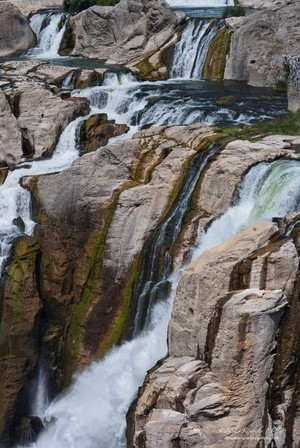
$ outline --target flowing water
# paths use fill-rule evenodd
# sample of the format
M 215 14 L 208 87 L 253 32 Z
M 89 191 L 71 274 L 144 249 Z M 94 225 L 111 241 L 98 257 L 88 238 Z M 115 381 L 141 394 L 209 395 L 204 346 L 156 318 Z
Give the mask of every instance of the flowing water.
M 166 243 L 171 248 L 179 233 L 190 198 L 198 178 L 190 173 L 176 205 L 166 220 L 157 230 L 151 243 L 153 256 L 148 273 L 143 277 L 138 295 L 143 294 L 145 284 L 152 307 L 141 308 L 133 325 L 134 338 L 120 347 L 113 349 L 102 362 L 94 363 L 83 373 L 75 377 L 74 384 L 65 395 L 56 399 L 48 407 L 47 380 L 41 363 L 38 373 L 35 399 L 32 405 L 32 412 L 48 422 L 46 430 L 32 447 L 45 448 L 125 448 L 125 415 L 147 371 L 167 352 L 167 327 L 178 280 L 180 274 L 171 272 L 170 250 L 165 252 L 163 276 L 157 278 L 155 262 L 161 245 Z M 199 80 L 209 44 L 219 25 L 215 21 L 191 20 L 184 31 L 182 40 L 175 49 L 172 71 L 173 79 L 163 82 L 138 82 L 128 73 L 107 73 L 103 86 L 73 92 L 74 96 L 85 96 L 91 101 L 92 113 L 106 112 L 110 119 L 131 125 L 131 130 L 124 138 L 130 137 L 137 129 L 151 125 L 189 124 L 201 121 L 210 124 L 249 123 L 256 120 L 280 115 L 286 107 L 286 98 L 270 89 L 256 89 L 239 83 L 227 82 L 210 82 Z M 250 224 L 295 210 L 299 210 L 300 163 L 280 160 L 271 164 L 263 163 L 250 170 L 240 188 L 240 199 L 238 204 L 213 223 L 205 234 L 200 235 L 199 243 L 192 253 L 194 258 Z M 80 125 L 86 118 L 81 117 L 71 123 L 62 134 L 54 155 L 51 159 L 21 165 L 9 174 L 5 182 L 0 188 L 0 232 L 1 236 L 0 257 L 0 269 L 9 255 L 12 241 L 21 234 L 33 234 L 35 223 L 31 220 L 30 205 L 30 194 L 19 185 L 21 177 L 57 172 L 67 168 L 78 156 L 76 140 Z M 64 30 L 64 14 L 41 13 L 33 16 L 31 24 L 38 37 L 38 46 L 28 54 L 29 58 L 59 59 L 58 50 Z M 179 7 L 220 6 L 232 5 L 233 1 L 219 0 L 170 0 L 171 7 Z M 237 98 L 232 106 L 221 107 L 216 104 L 223 95 L 231 95 Z M 195 159 L 199 177 L 212 153 L 208 152 L 202 160 Z M 64 88 L 72 88 L 73 79 L 71 74 L 64 81 Z M 165 299 L 166 289 L 170 289 L 168 299 L 161 302 L 161 298 Z M 184 67 L 180 66 L 180 58 L 186 58 Z M 19 217 L 25 228 L 14 220 Z
M 101 362 L 95 363 L 83 373 L 76 377 L 73 385 L 67 394 L 53 402 L 46 411 L 45 419 L 52 423 L 34 446 L 40 448 L 97 448 L 124 448 L 126 444 L 125 437 L 126 413 L 148 369 L 161 357 L 167 353 L 166 336 L 171 307 L 179 276 L 174 274 L 169 279 L 171 286 L 171 292 L 168 301 L 158 303 L 152 312 L 152 328 L 131 341 L 114 350 Z M 240 187 L 240 199 L 237 205 L 231 208 L 210 226 L 206 233 L 201 235 L 198 246 L 194 250 L 192 255 L 193 259 L 250 225 L 265 219 L 270 219 L 274 216 L 284 216 L 288 211 L 300 210 L 300 161 L 279 160 L 272 163 L 261 163 L 250 170 Z
M 222 22 L 214 20 L 206 20 L 190 19 L 183 32 L 182 38 L 175 46 L 173 61 L 170 76 L 173 78 L 198 79 L 202 77 L 202 72 L 210 44 L 219 29 L 220 29 Z
M 37 46 L 27 52 L 27 56 L 33 59 L 44 59 L 59 58 L 58 52 L 63 35 L 65 31 L 66 21 L 66 12 L 56 13 L 49 12 L 47 13 L 41 13 L 33 15 L 30 24 L 37 37 Z
M 235 5 L 234 0 L 167 0 L 167 2 L 171 8 L 173 7 L 182 8 L 180 9 L 191 8 L 212 7 L 233 6 Z

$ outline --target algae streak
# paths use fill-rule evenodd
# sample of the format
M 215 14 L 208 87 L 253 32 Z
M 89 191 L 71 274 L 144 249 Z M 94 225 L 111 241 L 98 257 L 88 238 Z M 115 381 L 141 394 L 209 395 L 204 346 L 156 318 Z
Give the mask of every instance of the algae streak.
M 228 28 L 224 27 L 218 32 L 210 44 L 203 70 L 203 78 L 209 80 L 218 80 L 223 79 L 225 69 L 226 61 L 226 57 L 229 51 L 232 32 Z

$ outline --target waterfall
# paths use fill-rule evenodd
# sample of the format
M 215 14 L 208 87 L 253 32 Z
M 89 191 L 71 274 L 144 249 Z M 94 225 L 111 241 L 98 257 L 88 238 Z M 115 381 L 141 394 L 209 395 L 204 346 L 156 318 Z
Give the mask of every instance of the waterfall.
M 52 403 L 46 411 L 45 417 L 51 424 L 32 447 L 45 448 L 122 448 L 126 446 L 125 435 L 126 413 L 140 386 L 148 369 L 154 365 L 156 361 L 167 353 L 166 336 L 172 301 L 178 282 L 178 274 L 173 274 L 169 279 L 171 286 L 171 293 L 168 301 L 158 303 L 152 311 L 152 328 L 134 339 L 113 350 L 100 362 L 92 364 L 86 371 L 76 376 L 74 384 L 66 394 Z M 300 161 L 278 160 L 272 163 L 260 163 L 249 171 L 240 187 L 238 204 L 230 209 L 210 226 L 206 232 L 200 236 L 198 246 L 194 249 L 192 257 L 194 259 L 207 250 L 219 244 L 242 229 L 259 221 L 281 215 L 300 208 Z M 267 205 L 266 212 L 259 204 Z
M 201 78 L 204 65 L 210 44 L 220 27 L 220 21 L 212 20 L 206 20 L 190 19 L 184 30 L 180 41 L 176 44 L 170 74 L 171 78 L 197 79 Z
M 151 311 L 155 302 L 161 300 L 169 295 L 169 280 L 172 270 L 172 252 L 173 246 L 181 230 L 182 226 L 183 220 L 188 210 L 192 196 L 200 176 L 207 165 L 208 161 L 215 153 L 217 149 L 216 145 L 212 144 L 206 151 L 199 152 L 193 159 L 191 163 L 183 185 L 179 193 L 175 203 L 170 213 L 161 225 L 157 227 L 152 237 L 147 241 L 142 263 L 141 274 L 133 294 L 133 309 L 135 310 L 133 318 L 133 323 L 130 332 L 131 337 L 135 337 L 143 330 L 149 328 L 151 321 Z
M 30 24 L 37 37 L 38 46 L 28 51 L 27 54 L 30 58 L 58 58 L 59 54 L 58 53 L 61 41 L 65 31 L 66 23 L 66 13 L 52 13 L 39 13 L 32 16 Z

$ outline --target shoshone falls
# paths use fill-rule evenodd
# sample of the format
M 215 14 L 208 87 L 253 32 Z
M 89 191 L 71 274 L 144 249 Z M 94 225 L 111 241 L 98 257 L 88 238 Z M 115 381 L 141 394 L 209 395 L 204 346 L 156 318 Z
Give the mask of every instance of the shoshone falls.
M 300 188 L 299 91 L 294 41 L 298 38 L 298 2 L 280 2 L 279 9 L 251 11 L 256 1 L 244 0 L 239 19 L 232 0 L 123 0 L 110 7 L 96 5 L 79 12 L 61 8 L 22 6 L 17 0 L 0 10 L 0 28 L 5 32 L 18 23 L 16 36 L 1 43 L 0 80 L 0 239 L 1 299 L 0 351 L 0 448 L 218 448 L 295 448 L 299 446 L 299 307 Z M 239 47 L 249 31 L 259 34 L 262 19 L 270 32 L 265 42 L 256 45 L 256 56 Z M 287 18 L 290 42 L 273 42 L 278 13 Z M 288 70 L 288 47 L 293 50 L 293 77 Z M 269 58 L 272 62 L 267 76 L 261 74 Z M 283 128 L 295 118 L 294 127 Z M 260 8 L 271 2 L 258 1 Z M 266 14 L 275 15 L 267 24 Z

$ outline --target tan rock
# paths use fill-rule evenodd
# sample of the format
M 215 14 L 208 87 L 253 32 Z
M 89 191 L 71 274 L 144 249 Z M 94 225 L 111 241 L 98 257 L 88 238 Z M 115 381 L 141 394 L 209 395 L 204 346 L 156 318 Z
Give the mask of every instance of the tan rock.
M 72 55 L 81 55 L 93 58 L 105 59 L 111 62 L 125 64 L 139 62 L 155 53 L 168 42 L 172 39 L 176 28 L 183 19 L 183 15 L 178 15 L 170 10 L 164 0 L 155 1 L 151 0 L 121 0 L 115 7 L 104 7 L 94 6 L 69 19 L 69 28 L 75 40 L 75 46 L 70 50 Z
M 46 9 L 51 9 L 55 8 L 62 9 L 64 6 L 63 0 L 11 0 L 10 3 L 14 5 L 26 16 L 28 16 L 41 10 Z M 0 4 L 5 1 L 6 0 L 0 0 Z
M 16 117 L 13 114 L 4 93 L 0 89 L 0 163 L 3 167 L 8 164 L 12 164 L 21 159 L 23 154 L 22 145 L 22 138 L 20 129 L 19 129 Z
M 34 46 L 36 39 L 35 35 L 32 30 L 29 23 L 17 7 L 11 3 L 6 1 L 0 1 L 0 57 L 4 57 L 22 53 Z
M 264 10 L 248 16 L 241 22 L 241 26 L 234 31 L 231 42 L 229 57 L 226 64 L 224 79 L 230 79 L 243 80 L 254 86 L 274 86 L 277 81 L 286 79 L 286 74 L 284 66 L 284 57 L 286 54 L 293 55 L 297 55 L 299 51 L 298 44 L 300 38 L 299 21 L 300 5 L 298 1 L 282 8 Z

